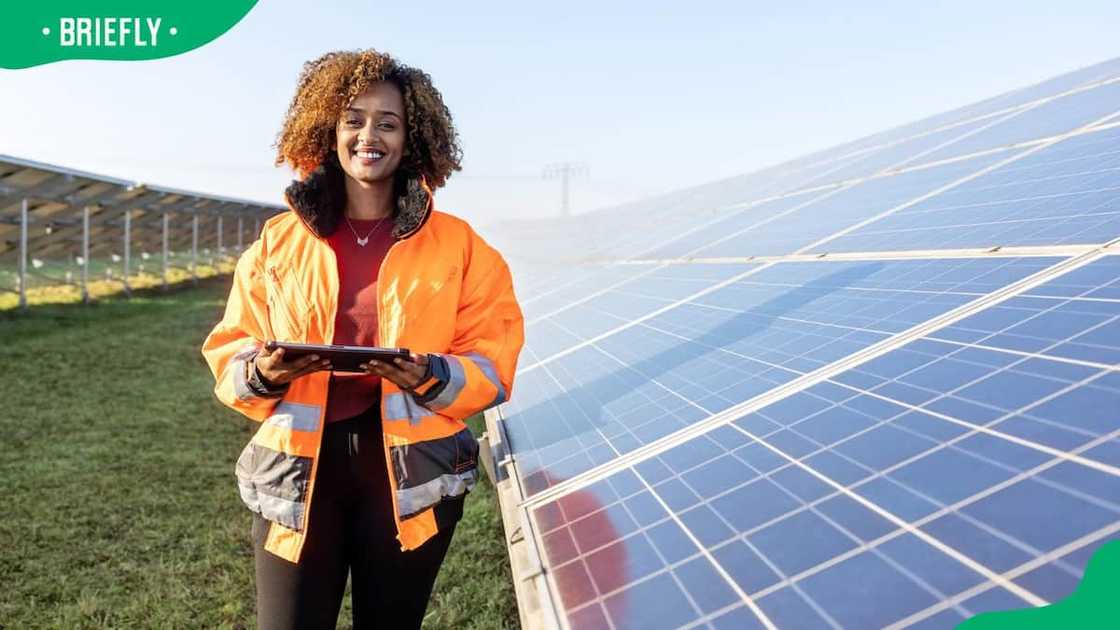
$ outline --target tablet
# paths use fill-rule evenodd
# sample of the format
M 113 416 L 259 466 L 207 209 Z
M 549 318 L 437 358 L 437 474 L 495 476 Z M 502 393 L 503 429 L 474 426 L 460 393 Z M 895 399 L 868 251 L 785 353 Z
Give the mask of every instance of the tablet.
M 271 351 L 278 347 L 283 348 L 285 361 L 290 361 L 294 359 L 314 354 L 321 358 L 330 358 L 332 371 L 365 373 L 358 365 L 375 359 L 392 364 L 395 358 L 409 359 L 411 355 L 409 350 L 405 348 L 389 348 L 358 346 L 308 344 L 270 340 L 264 346 Z

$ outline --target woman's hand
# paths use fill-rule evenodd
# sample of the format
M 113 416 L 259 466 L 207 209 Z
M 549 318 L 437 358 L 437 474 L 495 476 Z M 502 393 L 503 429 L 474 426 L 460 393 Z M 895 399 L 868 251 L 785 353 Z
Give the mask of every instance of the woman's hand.
M 419 354 L 411 352 L 408 360 L 396 358 L 392 364 L 376 360 L 372 360 L 366 363 L 360 364 L 360 367 L 370 374 L 381 376 L 388 379 L 404 390 L 409 390 L 421 384 L 427 371 L 428 361 L 427 354 Z
M 331 369 L 329 359 L 319 359 L 318 355 L 311 355 L 288 361 L 284 360 L 284 349 L 280 346 L 274 350 L 270 352 L 266 347 L 261 349 L 254 360 L 262 376 L 272 385 L 279 386 L 290 382 L 300 377 L 315 371 Z

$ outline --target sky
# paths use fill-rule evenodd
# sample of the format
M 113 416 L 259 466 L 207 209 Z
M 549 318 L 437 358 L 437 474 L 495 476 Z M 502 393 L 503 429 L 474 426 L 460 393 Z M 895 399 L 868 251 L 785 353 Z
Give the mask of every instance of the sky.
M 464 166 L 436 196 L 439 208 L 480 224 L 555 215 L 560 209 L 560 181 L 541 177 L 549 163 L 577 162 L 586 169 L 572 184 L 572 212 L 585 212 L 752 171 L 1120 55 L 1120 3 L 1114 2 L 688 2 L 405 2 L 263 0 L 231 31 L 199 49 L 167 59 L 134 62 L 66 61 L 24 70 L 0 70 L 0 153 L 138 181 L 278 204 L 293 172 L 274 165 L 273 146 L 302 64 L 330 50 L 377 48 L 429 73 L 454 116 L 464 150 Z

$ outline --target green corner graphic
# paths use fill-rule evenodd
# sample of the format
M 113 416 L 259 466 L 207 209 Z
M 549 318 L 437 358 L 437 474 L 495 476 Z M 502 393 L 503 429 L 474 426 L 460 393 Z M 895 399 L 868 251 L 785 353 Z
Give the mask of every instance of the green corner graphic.
M 960 624 L 957 630 L 1015 630 L 1120 628 L 1120 540 L 1114 540 L 1101 547 L 1092 557 L 1086 568 L 1082 582 L 1073 594 L 1059 602 L 1043 607 L 980 614 Z
M 169 57 L 192 50 L 212 41 L 232 28 L 251 10 L 257 0 L 197 0 L 193 2 L 178 0 L 61 0 L 38 2 L 25 0 L 5 5 L 0 23 L 0 68 L 19 69 L 70 59 L 141 60 Z

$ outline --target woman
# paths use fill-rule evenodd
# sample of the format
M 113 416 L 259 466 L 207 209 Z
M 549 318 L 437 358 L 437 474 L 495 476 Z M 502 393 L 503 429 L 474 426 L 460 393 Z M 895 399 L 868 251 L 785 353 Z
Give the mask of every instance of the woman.
M 215 392 L 222 402 L 261 423 L 236 464 L 240 497 L 252 511 L 259 627 L 263 628 L 334 628 L 349 572 L 355 628 L 419 628 L 438 569 L 477 473 L 477 444 L 462 420 L 508 399 L 523 338 L 523 322 L 506 262 L 462 220 L 434 209 L 432 195 L 460 165 L 460 151 L 450 115 L 427 75 L 374 50 L 329 53 L 305 65 L 278 140 L 277 164 L 289 163 L 300 176 L 284 192 L 291 211 L 272 217 L 239 260 L 225 313 L 201 348 L 216 380 Z M 314 357 L 291 360 L 262 348 L 266 340 L 410 348 L 409 361 L 363 363 L 364 373 L 333 373 L 328 361 Z

